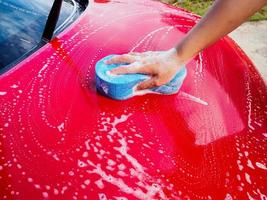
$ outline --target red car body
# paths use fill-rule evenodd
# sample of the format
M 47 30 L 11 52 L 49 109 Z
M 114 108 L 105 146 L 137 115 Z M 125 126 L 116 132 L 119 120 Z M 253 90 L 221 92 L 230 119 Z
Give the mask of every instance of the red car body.
M 116 101 L 102 96 L 95 91 L 95 63 L 100 59 L 110 54 L 119 54 L 131 51 L 165 50 L 174 46 L 198 21 L 199 17 L 186 11 L 153 1 L 130 0 L 106 1 L 95 0 L 90 2 L 86 10 L 72 25 L 46 45 L 14 67 L 0 76 L 0 199 L 112 199 L 116 200 L 135 199 L 267 199 L 267 92 L 266 85 L 246 55 L 230 38 L 225 37 L 195 57 L 187 66 L 188 74 L 182 87 L 178 94 L 166 96 L 148 95 L 137 97 L 124 101 Z

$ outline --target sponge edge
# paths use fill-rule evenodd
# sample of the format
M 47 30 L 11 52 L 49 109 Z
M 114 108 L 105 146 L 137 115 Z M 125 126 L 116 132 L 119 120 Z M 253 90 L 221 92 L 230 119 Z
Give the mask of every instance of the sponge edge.
M 164 85 L 146 90 L 140 91 L 135 91 L 137 84 L 145 80 L 150 78 L 150 76 L 142 74 L 135 74 L 113 75 L 109 71 L 121 65 L 124 65 L 128 63 L 120 64 L 112 64 L 108 65 L 104 62 L 109 59 L 116 55 L 110 55 L 105 57 L 97 62 L 95 67 L 96 75 L 96 88 L 98 92 L 105 96 L 118 100 L 125 100 L 130 98 L 134 96 L 148 94 L 148 93 L 161 94 L 167 95 L 174 94 L 178 92 L 187 74 L 186 67 L 183 67 L 175 76 L 170 82 Z

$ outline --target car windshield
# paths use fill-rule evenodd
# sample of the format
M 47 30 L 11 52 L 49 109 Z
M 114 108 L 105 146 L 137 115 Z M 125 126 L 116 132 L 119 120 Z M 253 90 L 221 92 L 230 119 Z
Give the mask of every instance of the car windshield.
M 10 65 L 26 54 L 32 51 L 37 47 L 41 40 L 42 35 L 46 22 L 48 16 L 51 8 L 53 4 L 54 0 L 0 0 L 0 65 L 0 69 Z M 71 21 L 77 16 L 77 7 L 75 1 L 68 0 L 64 0 L 61 9 L 59 19 L 57 24 L 56 33 L 60 31 Z

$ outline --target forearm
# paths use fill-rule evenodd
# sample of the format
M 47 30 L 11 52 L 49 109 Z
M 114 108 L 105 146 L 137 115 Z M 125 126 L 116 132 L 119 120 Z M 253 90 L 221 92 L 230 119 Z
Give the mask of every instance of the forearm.
M 176 47 L 177 54 L 182 62 L 186 62 L 195 55 L 213 43 L 233 30 L 245 21 L 248 17 L 252 15 L 258 10 L 266 4 L 267 4 L 267 0 L 216 0 L 207 13 L 199 22 L 185 37 Z

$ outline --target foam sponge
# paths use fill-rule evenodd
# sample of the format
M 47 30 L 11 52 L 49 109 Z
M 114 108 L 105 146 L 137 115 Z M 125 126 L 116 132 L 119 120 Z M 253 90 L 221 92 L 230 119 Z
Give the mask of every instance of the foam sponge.
M 116 55 L 111 55 L 106 57 L 105 57 L 97 62 L 95 67 L 96 75 L 96 85 L 97 91 L 104 95 L 113 99 L 120 100 L 124 100 L 132 97 L 137 95 L 141 95 L 149 93 L 162 94 L 168 95 L 173 94 L 178 92 L 186 76 L 187 72 L 186 67 L 183 67 L 175 76 L 170 82 L 164 85 L 146 90 L 142 91 L 135 91 L 137 84 L 145 80 L 150 78 L 150 76 L 142 74 L 134 74 L 112 75 L 109 71 L 119 66 L 127 64 L 128 63 L 120 64 L 112 64 L 108 65 L 104 62 Z

